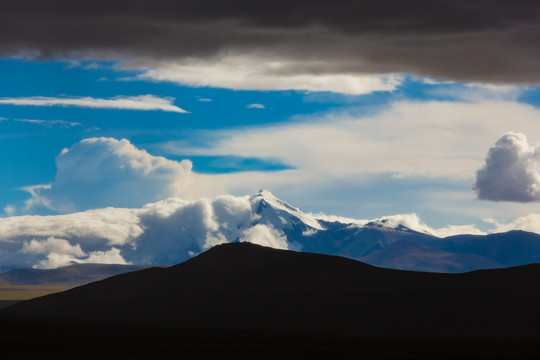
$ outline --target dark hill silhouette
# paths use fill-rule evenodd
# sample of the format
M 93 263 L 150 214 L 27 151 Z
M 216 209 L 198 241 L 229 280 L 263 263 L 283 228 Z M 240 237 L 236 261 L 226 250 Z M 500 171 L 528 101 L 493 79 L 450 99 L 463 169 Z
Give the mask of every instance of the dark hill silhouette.
M 5 310 L 3 314 L 19 319 L 23 318 L 72 322 L 82 324 L 106 324 L 169 327 L 185 329 L 259 330 L 285 332 L 350 334 L 355 336 L 386 337 L 540 337 L 540 265 L 536 264 L 507 269 L 485 270 L 462 274 L 440 274 L 381 269 L 353 260 L 333 256 L 278 250 L 247 243 L 232 243 L 218 246 L 186 262 L 167 268 L 152 268 L 116 276 L 67 291 L 23 302 Z

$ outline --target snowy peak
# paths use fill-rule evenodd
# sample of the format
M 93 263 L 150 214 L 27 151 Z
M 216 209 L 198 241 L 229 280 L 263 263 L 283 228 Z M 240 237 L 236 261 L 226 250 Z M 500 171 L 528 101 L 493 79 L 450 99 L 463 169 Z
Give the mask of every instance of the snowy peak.
M 261 189 L 255 194 L 250 197 L 253 209 L 257 215 L 261 216 L 261 222 L 270 224 L 278 228 L 289 227 L 293 225 L 297 225 L 301 223 L 314 230 L 327 230 L 326 220 L 318 218 L 314 215 L 304 213 L 299 209 L 277 198 L 268 190 Z M 372 229 L 376 229 L 380 231 L 390 231 L 410 233 L 415 234 L 420 233 L 431 235 L 428 231 L 426 231 L 415 214 L 401 216 L 401 215 L 382 218 L 363 223 L 360 221 L 354 224 L 360 228 Z M 349 221 L 340 219 L 332 221 L 345 225 L 353 224 Z M 408 225 L 410 224 L 413 226 L 406 226 L 404 223 Z
M 318 220 L 311 216 L 304 213 L 298 209 L 275 197 L 273 194 L 266 190 L 260 190 L 256 195 L 251 196 L 250 200 L 254 206 L 253 207 L 258 215 L 261 216 L 261 222 L 268 222 L 275 227 L 286 227 L 302 225 L 302 224 L 316 230 L 325 230 Z
M 277 209 L 294 212 L 300 212 L 300 210 L 275 197 L 272 193 L 266 190 L 259 190 L 259 192 L 252 196 L 252 200 L 257 201 L 257 200 L 264 201 L 274 208 Z

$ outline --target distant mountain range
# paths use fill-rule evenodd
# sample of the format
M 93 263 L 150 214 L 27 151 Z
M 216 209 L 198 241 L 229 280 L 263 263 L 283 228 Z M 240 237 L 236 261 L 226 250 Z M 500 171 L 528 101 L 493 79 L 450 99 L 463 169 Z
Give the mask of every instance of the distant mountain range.
M 346 258 L 273 249 L 247 243 L 221 244 L 181 264 L 166 268 L 152 268 L 120 275 L 63 292 L 19 303 L 1 312 L 3 317 L 43 322 L 56 321 L 78 324 L 141 326 L 203 330 L 254 330 L 296 333 L 348 334 L 367 337 L 540 338 L 540 287 L 540 264 L 505 269 L 485 270 L 461 274 L 443 274 L 382 269 Z
M 365 224 L 322 220 L 313 215 L 305 214 L 298 209 L 276 198 L 268 191 L 261 191 L 250 199 L 255 204 L 255 220 L 250 226 L 258 224 L 268 225 L 282 232 L 286 237 L 290 249 L 316 253 L 342 256 L 363 261 L 369 264 L 386 268 L 421 271 L 453 273 L 465 272 L 479 269 L 500 268 L 540 262 L 540 234 L 521 231 L 483 235 L 463 235 L 440 238 L 427 233 L 416 231 L 401 225 L 393 225 L 385 219 L 370 222 Z
M 116 239 L 118 246 L 101 248 L 102 251 L 117 251 L 120 259 L 132 264 L 169 264 L 182 262 L 220 243 L 248 242 L 283 249 L 348 257 L 373 265 L 387 268 L 430 272 L 461 273 L 480 269 L 501 268 L 540 262 L 540 234 L 517 231 L 485 235 L 463 235 L 441 238 L 427 232 L 425 227 L 413 225 L 413 229 L 406 226 L 409 222 L 390 217 L 367 221 L 307 214 L 277 198 L 267 191 L 263 190 L 249 197 L 224 196 L 190 203 L 176 199 L 150 204 L 141 210 L 120 209 L 125 212 L 131 211 L 140 235 L 125 243 Z M 20 279 L 26 276 L 25 284 L 32 283 L 32 279 L 53 274 L 47 270 L 37 275 L 38 270 L 27 270 L 8 275 Z M 69 271 L 70 276 L 85 278 L 84 273 L 89 270 L 88 281 L 94 281 L 93 268 L 79 265 L 63 271 Z M 14 239 L 27 245 L 34 241 L 34 233 L 28 232 L 25 237 Z M 90 242 L 80 238 L 71 239 L 53 241 L 71 241 L 70 245 L 75 247 Z M 45 258 L 34 258 L 25 263 L 46 264 Z M 88 213 L 81 213 L 76 223 L 84 223 Z M 43 244 L 50 240 L 42 238 L 36 244 Z M 36 233 L 47 233 L 42 229 L 37 229 Z
M 143 269 L 150 266 L 107 264 L 73 264 L 69 266 L 52 269 L 16 269 L 0 274 L 0 285 L 44 285 L 67 286 L 78 286 L 104 279 L 111 276 Z

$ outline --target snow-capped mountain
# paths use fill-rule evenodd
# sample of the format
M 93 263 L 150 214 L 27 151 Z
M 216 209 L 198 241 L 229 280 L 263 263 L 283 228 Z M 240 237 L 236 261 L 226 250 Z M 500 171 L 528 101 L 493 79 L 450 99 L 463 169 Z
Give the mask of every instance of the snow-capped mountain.
M 248 242 L 281 249 L 336 255 L 362 260 L 374 265 L 400 269 L 447 272 L 462 272 L 476 269 L 512 266 L 540 262 L 540 235 L 519 231 L 482 236 L 466 235 L 440 238 L 431 234 L 428 227 L 421 223 L 417 217 L 400 215 L 373 220 L 357 220 L 305 213 L 277 198 L 267 191 L 262 190 L 251 196 L 238 196 L 226 195 L 215 198 L 190 201 L 173 198 L 150 204 L 138 209 L 107 208 L 54 216 L 25 216 L 0 218 L 0 268 L 55 268 L 77 262 L 81 263 L 152 264 L 175 264 L 186 260 L 218 244 L 237 242 Z
M 400 224 L 394 226 L 384 219 L 368 222 L 362 226 L 360 221 L 353 222 L 341 221 L 331 221 L 320 219 L 315 215 L 307 214 L 277 198 L 267 191 L 262 190 L 249 198 L 254 212 L 254 220 L 251 226 L 261 225 L 272 228 L 287 239 L 288 249 L 311 252 L 340 255 L 354 258 L 358 258 L 380 249 L 411 235 L 421 237 L 429 235 L 412 230 Z
M 521 231 L 514 231 L 506 233 L 481 236 L 477 235 L 464 235 L 440 238 L 421 228 L 417 231 L 391 219 L 380 219 L 363 223 L 355 220 L 330 221 L 321 219 L 314 215 L 307 214 L 277 198 L 267 191 L 261 191 L 250 198 L 259 217 L 256 223 L 271 226 L 286 236 L 290 248 L 303 251 L 343 256 L 361 260 L 370 264 L 390 268 L 425 271 L 446 272 L 462 272 L 485 268 L 496 268 L 540 262 L 540 235 Z
M 254 213 L 260 216 L 259 222 L 279 228 L 284 229 L 294 229 L 301 228 L 305 231 L 309 232 L 321 230 L 327 230 L 316 218 L 305 213 L 281 200 L 278 199 L 268 191 L 264 190 L 260 190 L 258 193 L 250 197 L 250 201 L 256 209 Z

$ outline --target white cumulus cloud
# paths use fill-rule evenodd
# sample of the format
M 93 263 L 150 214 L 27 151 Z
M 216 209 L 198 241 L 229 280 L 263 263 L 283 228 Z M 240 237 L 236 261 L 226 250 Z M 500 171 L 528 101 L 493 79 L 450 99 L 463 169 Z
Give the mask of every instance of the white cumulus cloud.
M 28 203 L 29 211 L 38 206 L 44 206 L 55 211 L 62 213 L 85 209 L 110 206 L 133 207 L 174 196 L 181 196 L 190 176 L 192 165 L 188 159 L 178 162 L 161 157 L 149 155 L 146 151 L 138 149 L 125 139 L 119 140 L 108 138 L 89 138 L 76 143 L 69 149 L 65 149 L 56 157 L 57 172 L 54 183 L 47 186 L 38 186 L 27 189 L 33 197 Z
M 529 144 L 525 135 L 521 133 L 509 132 L 498 139 L 495 144 L 489 151 L 486 158 L 484 166 L 477 171 L 474 188 L 479 199 L 484 200 L 526 202 L 540 201 L 540 150 L 535 145 Z
M 280 249 L 287 249 L 289 248 L 286 237 L 285 238 L 284 234 L 272 227 L 266 225 L 258 224 L 254 226 L 245 230 L 242 235 L 240 239 L 241 242 L 249 242 L 260 245 Z

